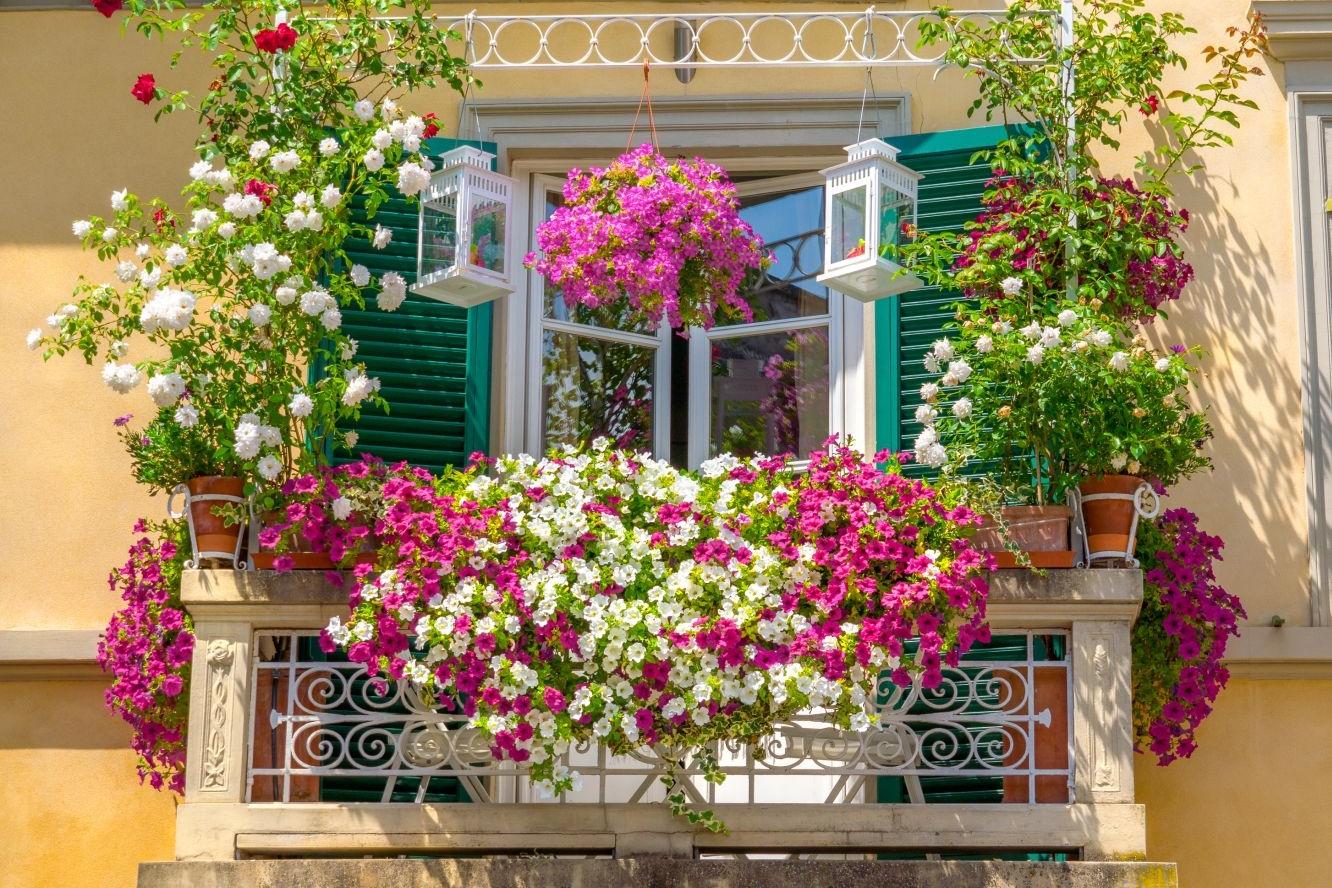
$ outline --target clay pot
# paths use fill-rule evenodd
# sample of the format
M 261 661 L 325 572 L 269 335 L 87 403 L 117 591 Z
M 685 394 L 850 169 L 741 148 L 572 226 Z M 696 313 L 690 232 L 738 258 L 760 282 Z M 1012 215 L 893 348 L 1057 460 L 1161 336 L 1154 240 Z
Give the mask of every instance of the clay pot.
M 200 476 L 187 480 L 186 485 L 190 498 L 189 506 L 193 528 L 197 556 L 204 552 L 225 553 L 229 556 L 236 551 L 238 539 L 242 529 L 241 523 L 228 526 L 224 517 L 214 514 L 214 510 L 226 503 L 216 500 L 200 500 L 196 498 L 205 495 L 223 495 L 237 498 L 238 502 L 232 505 L 243 505 L 244 483 L 243 478 L 231 476 Z
M 297 548 L 283 553 L 291 559 L 291 568 L 298 570 L 330 570 L 334 568 L 333 562 L 326 553 L 315 551 L 310 541 L 297 530 Z M 251 563 L 256 570 L 273 570 L 275 559 L 280 556 L 272 550 L 260 547 L 259 551 L 251 553 Z M 280 522 L 282 516 L 274 512 L 266 512 L 261 517 L 261 526 Z
M 1078 486 L 1083 498 L 1082 508 L 1087 537 L 1088 551 L 1093 552 L 1126 552 L 1129 558 L 1134 554 L 1129 548 L 1135 510 L 1133 495 L 1144 482 L 1142 478 L 1130 475 L 1105 475 L 1085 480 Z M 1119 498 L 1090 500 L 1086 497 L 1099 494 L 1116 494 Z
M 1001 509 L 1002 520 L 1008 525 L 1008 537 L 1028 558 L 1033 568 L 1067 568 L 1073 566 L 1073 555 L 1070 543 L 1071 510 L 1061 505 L 1007 506 Z M 1000 569 L 1018 567 L 1016 556 L 1007 550 L 999 527 L 986 523 L 976 534 L 973 541 L 977 548 L 994 553 Z

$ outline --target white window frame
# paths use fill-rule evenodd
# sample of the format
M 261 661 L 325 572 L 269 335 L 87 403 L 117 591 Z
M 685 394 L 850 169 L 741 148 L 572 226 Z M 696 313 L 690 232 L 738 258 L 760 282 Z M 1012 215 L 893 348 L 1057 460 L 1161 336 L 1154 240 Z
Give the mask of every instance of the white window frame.
M 846 371 L 841 359 L 845 305 L 846 296 L 830 288 L 828 292 L 828 311 L 822 314 L 750 323 L 715 326 L 710 330 L 690 328 L 688 379 L 689 389 L 687 466 L 696 468 L 711 455 L 712 409 L 712 372 L 711 349 L 713 343 L 722 340 L 809 329 L 824 328 L 828 331 L 829 416 L 828 425 L 830 434 L 845 434 L 845 405 L 841 388 Z M 778 193 L 822 185 L 824 180 L 815 170 L 740 183 L 736 188 L 741 197 Z M 802 468 L 808 460 L 799 459 L 793 464 Z

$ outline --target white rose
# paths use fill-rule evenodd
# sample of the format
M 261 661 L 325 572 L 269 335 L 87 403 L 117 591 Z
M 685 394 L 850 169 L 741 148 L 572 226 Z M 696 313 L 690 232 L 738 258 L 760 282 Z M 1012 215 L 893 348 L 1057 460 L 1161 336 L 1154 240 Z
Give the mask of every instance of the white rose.
M 1023 288 L 1023 281 L 1016 277 L 1007 277 L 1001 283 L 1002 291 L 1008 296 L 1015 296 L 1021 293 Z
M 1034 365 L 1038 365 L 1042 362 L 1045 350 L 1041 345 L 1034 345 L 1027 349 L 1027 360 Z
M 993 341 L 991 337 L 987 335 L 982 335 L 977 340 L 975 346 L 978 353 L 985 354 L 992 352 L 993 348 Z
M 353 107 L 353 111 L 356 117 L 363 122 L 367 122 L 374 117 L 374 106 L 369 100 L 359 100 Z
M 364 265 L 356 264 L 351 267 L 349 275 L 354 285 L 358 287 L 364 287 L 368 285 L 371 277 L 369 270 Z
M 332 512 L 336 520 L 346 520 L 352 512 L 352 505 L 350 500 L 344 496 L 339 496 L 332 504 Z
M 952 406 L 952 412 L 956 418 L 965 420 L 971 415 L 973 406 L 969 398 L 964 397 L 958 399 Z
M 1063 327 L 1067 327 L 1076 322 L 1077 318 L 1076 312 L 1070 309 L 1065 309 L 1058 314 L 1057 319 L 1059 326 Z
M 271 148 L 270 144 L 263 140 L 257 140 L 248 148 L 248 154 L 251 160 L 256 162 L 263 158 L 270 152 Z
M 112 192 L 111 199 L 111 205 L 113 209 L 118 212 L 127 210 L 129 205 L 128 200 L 128 193 L 127 188 Z
M 1129 363 L 1128 355 L 1121 351 L 1116 351 L 1110 359 L 1109 364 L 1112 369 L 1121 372 L 1127 370 Z
M 376 172 L 382 168 L 384 164 L 384 154 L 378 149 L 372 148 L 366 152 L 363 157 L 363 161 L 367 169 L 372 172 Z
M 263 303 L 257 303 L 248 309 L 248 318 L 253 325 L 257 327 L 263 327 L 268 325 L 271 320 L 271 310 L 269 306 Z
M 377 225 L 373 238 L 372 244 L 375 249 L 384 249 L 392 240 L 393 234 L 391 230 L 381 225 Z
M 271 481 L 277 478 L 281 472 L 282 468 L 281 462 L 273 455 L 266 455 L 258 461 L 256 468 L 259 474 L 266 480 Z
M 312 399 L 305 393 L 299 392 L 294 394 L 289 404 L 289 411 L 291 416 L 299 418 L 307 417 L 312 414 L 314 407 Z
M 1154 366 L 1158 372 L 1165 372 L 1169 370 L 1171 365 L 1170 359 L 1166 357 L 1162 357 L 1157 359 Z
M 336 155 L 339 149 L 339 144 L 336 139 L 330 137 L 322 140 L 319 144 L 318 149 L 321 155 L 325 157 Z
M 84 220 L 76 220 L 72 225 L 73 234 L 77 237 L 82 238 L 90 233 L 92 226 L 91 222 Z

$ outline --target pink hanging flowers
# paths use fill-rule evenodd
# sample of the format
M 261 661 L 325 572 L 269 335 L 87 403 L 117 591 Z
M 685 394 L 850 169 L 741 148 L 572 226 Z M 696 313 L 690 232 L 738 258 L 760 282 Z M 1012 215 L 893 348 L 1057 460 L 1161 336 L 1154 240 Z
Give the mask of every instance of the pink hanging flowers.
M 746 276 L 767 264 L 761 240 L 741 218 L 735 188 L 722 168 L 703 159 L 667 161 L 652 145 L 645 144 L 617 158 L 606 169 L 571 170 L 563 192 L 564 204 L 536 230 L 540 253 L 528 254 L 524 263 L 540 272 L 568 303 L 597 308 L 626 299 L 633 313 L 655 328 L 664 318 L 672 328 L 712 327 L 719 317 L 728 314 L 752 320 L 752 311 L 740 292 Z

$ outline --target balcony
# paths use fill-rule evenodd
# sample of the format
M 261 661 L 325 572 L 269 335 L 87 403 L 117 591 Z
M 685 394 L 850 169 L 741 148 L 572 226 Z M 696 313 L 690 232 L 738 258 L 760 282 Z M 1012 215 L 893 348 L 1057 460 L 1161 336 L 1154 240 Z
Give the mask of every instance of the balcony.
M 596 746 L 572 750 L 569 763 L 585 776 L 581 790 L 542 800 L 513 763 L 492 762 L 487 746 L 458 714 L 425 708 L 403 687 L 377 698 L 354 665 L 323 655 L 313 641 L 318 629 L 345 610 L 346 596 L 318 572 L 187 572 L 182 591 L 199 636 L 194 660 L 186 794 L 178 810 L 176 857 L 181 861 L 233 861 L 247 858 L 576 856 L 597 857 L 743 858 L 750 855 L 854 858 L 1029 855 L 1032 860 L 1117 861 L 1145 858 L 1145 812 L 1133 800 L 1129 631 L 1141 598 L 1141 574 L 1130 570 L 1049 571 L 999 571 L 992 582 L 989 611 L 995 641 L 948 672 L 941 688 L 882 689 L 880 722 L 865 734 L 838 732 L 813 712 L 784 725 L 757 753 L 742 747 L 717 750 L 729 779 L 717 787 L 691 775 L 688 790 L 695 803 L 709 805 L 730 829 L 725 835 L 696 830 L 659 803 L 658 764 L 652 757 L 617 757 Z

